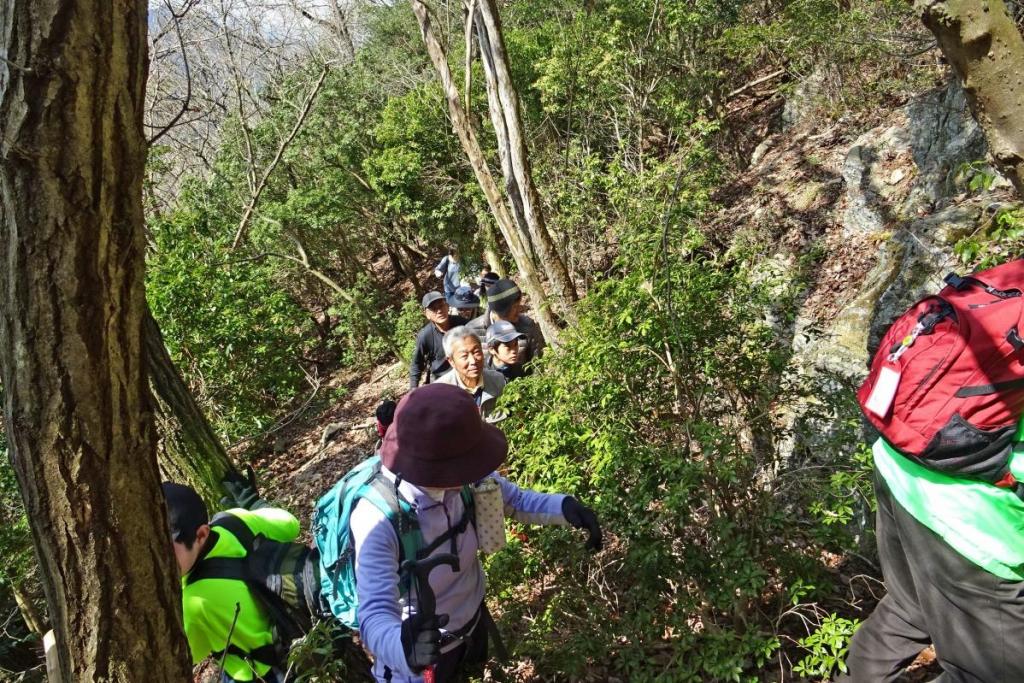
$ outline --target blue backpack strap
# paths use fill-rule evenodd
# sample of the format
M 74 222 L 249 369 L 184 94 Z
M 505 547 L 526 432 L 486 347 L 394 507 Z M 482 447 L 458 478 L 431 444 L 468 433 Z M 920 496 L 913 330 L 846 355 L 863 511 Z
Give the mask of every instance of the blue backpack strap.
M 400 496 L 394 485 L 378 473 L 367 484 L 365 488 L 373 494 L 359 496 L 369 499 L 387 518 L 394 528 L 399 541 L 399 566 L 406 559 L 416 558 L 418 550 L 423 544 L 423 540 L 416 514 L 411 504 Z

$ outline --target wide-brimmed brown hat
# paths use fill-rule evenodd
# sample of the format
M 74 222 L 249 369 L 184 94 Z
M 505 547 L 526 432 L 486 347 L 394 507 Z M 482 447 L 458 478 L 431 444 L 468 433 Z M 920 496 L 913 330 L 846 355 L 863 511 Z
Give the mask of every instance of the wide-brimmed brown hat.
M 416 486 L 448 488 L 476 482 L 498 468 L 507 456 L 508 447 L 506 438 L 498 428 L 484 422 L 471 395 L 455 385 L 430 384 L 411 391 L 399 402 L 393 423 L 384 438 L 380 453 L 383 465 Z

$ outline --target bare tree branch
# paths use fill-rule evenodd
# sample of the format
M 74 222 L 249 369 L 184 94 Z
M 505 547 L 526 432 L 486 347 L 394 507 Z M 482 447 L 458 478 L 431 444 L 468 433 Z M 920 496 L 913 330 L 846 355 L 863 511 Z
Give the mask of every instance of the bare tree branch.
M 244 238 L 260 197 L 265 189 L 270 177 L 276 169 L 289 146 L 301 129 L 330 70 L 330 65 L 325 64 L 322 69 L 319 78 L 307 94 L 300 111 L 289 133 L 280 142 L 274 156 L 264 170 L 245 208 L 232 244 L 232 249 L 237 248 Z

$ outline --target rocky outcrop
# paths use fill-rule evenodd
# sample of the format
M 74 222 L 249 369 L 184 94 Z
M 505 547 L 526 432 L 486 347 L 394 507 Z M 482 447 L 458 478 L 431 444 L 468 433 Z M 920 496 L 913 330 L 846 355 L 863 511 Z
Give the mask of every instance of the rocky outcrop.
M 851 392 L 865 376 L 868 360 L 891 321 L 918 298 L 941 287 L 944 274 L 958 267 L 952 245 L 981 226 L 1009 197 L 1005 181 L 989 192 L 966 192 L 966 182 L 973 172 L 995 173 L 985 163 L 985 139 L 969 113 L 963 90 L 954 82 L 913 99 L 864 133 L 850 134 L 851 123 L 841 121 L 814 130 L 805 116 L 786 132 L 769 137 L 755 149 L 748 172 L 734 190 L 737 199 L 724 215 L 723 224 L 740 225 L 733 238 L 733 249 L 739 254 L 751 244 L 776 244 L 775 254 L 760 253 L 754 270 L 770 281 L 803 283 L 796 317 L 769 311 L 769 319 L 784 339 L 791 340 L 794 367 L 816 387 L 802 404 L 783 407 L 782 421 L 791 428 L 791 443 L 782 445 L 783 452 L 812 454 L 836 447 L 842 429 L 853 442 L 863 437 L 847 418 L 856 414 Z
M 825 371 L 857 383 L 863 376 L 869 354 L 893 318 L 920 296 L 941 287 L 941 278 L 957 265 L 951 248 L 959 238 L 974 231 L 1004 196 L 1001 190 L 970 196 L 960 191 L 966 166 L 984 159 L 986 150 L 984 137 L 968 111 L 963 90 L 952 80 L 948 86 L 925 93 L 892 114 L 884 123 L 861 134 L 844 149 L 836 148 L 832 162 L 842 181 L 840 194 L 830 206 L 819 206 L 819 214 L 831 215 L 832 227 L 825 227 L 821 239 L 837 249 L 828 249 L 817 268 L 827 270 L 838 266 L 842 276 L 835 282 L 826 281 L 828 292 L 811 290 L 794 324 L 794 348 L 799 365 L 808 372 Z M 790 207 L 806 206 L 807 184 L 787 198 Z M 824 294 L 837 303 L 831 307 L 818 306 Z M 853 266 L 853 271 L 844 267 L 844 260 Z M 822 184 L 818 179 L 810 187 Z

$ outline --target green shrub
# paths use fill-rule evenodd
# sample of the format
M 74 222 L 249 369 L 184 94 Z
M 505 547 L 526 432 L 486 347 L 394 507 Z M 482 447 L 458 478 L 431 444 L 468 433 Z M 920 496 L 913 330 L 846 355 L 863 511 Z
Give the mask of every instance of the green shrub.
M 205 209 L 182 209 L 170 216 L 150 223 L 155 245 L 147 261 L 147 297 L 173 357 L 200 400 L 207 405 L 216 424 L 230 439 L 252 433 L 272 421 L 272 416 L 297 393 L 303 378 L 299 360 L 312 324 L 279 280 L 287 274 L 275 262 L 235 258 L 224 240 L 228 238 Z
M 973 233 L 958 240 L 952 250 L 963 265 L 976 270 L 989 268 L 1024 255 L 1024 209 L 1017 207 L 1000 209 Z
M 511 417 L 504 425 L 512 449 L 507 465 L 514 480 L 537 489 L 572 493 L 596 508 L 608 535 L 608 550 L 593 559 L 582 552 L 578 534 L 563 529 L 521 530 L 527 541 L 517 541 L 488 563 L 492 589 L 520 656 L 529 656 L 546 675 L 575 678 L 602 666 L 630 681 L 748 681 L 774 662 L 782 642 L 777 622 L 790 606 L 791 585 L 803 586 L 802 596 L 815 600 L 830 592 L 822 551 L 851 543 L 852 491 L 865 483 L 856 476 L 809 468 L 798 480 L 783 475 L 789 462 L 782 446 L 791 435 L 778 411 L 813 389 L 789 369 L 789 353 L 765 313 L 790 307 L 798 285 L 751 274 L 742 264 L 719 262 L 695 252 L 679 258 L 688 241 L 674 241 L 667 263 L 639 264 L 621 277 L 598 282 L 579 307 L 579 324 L 566 332 L 562 349 L 543 358 L 538 375 L 509 385 L 502 400 Z M 844 471 L 853 446 L 844 430 L 828 440 L 829 456 Z M 636 259 L 659 238 L 655 229 L 629 237 Z M 816 500 L 815 516 L 806 512 Z
M 402 358 L 408 361 L 412 358 L 415 347 L 417 334 L 426 322 L 423 311 L 419 301 L 415 299 L 409 299 L 403 302 L 395 323 L 395 344 L 403 353 Z

